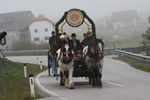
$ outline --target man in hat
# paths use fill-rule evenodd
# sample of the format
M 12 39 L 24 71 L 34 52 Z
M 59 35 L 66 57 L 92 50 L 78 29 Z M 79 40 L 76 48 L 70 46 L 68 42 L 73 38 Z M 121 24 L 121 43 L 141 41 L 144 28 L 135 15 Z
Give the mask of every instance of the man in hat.
M 71 39 L 70 43 L 71 47 L 74 51 L 79 50 L 83 49 L 82 48 L 82 46 L 80 42 L 76 37 L 76 34 L 74 33 L 71 34 Z
M 84 44 L 82 44 L 83 46 L 84 47 L 89 45 L 93 39 L 94 38 L 92 32 L 88 31 L 87 33 L 87 37 L 84 41 Z
M 51 33 L 51 37 L 49 39 L 49 44 L 50 46 L 54 43 L 53 42 L 56 38 L 56 34 L 53 30 Z
M 52 68 L 52 72 L 54 76 L 57 75 L 57 62 L 56 61 L 57 51 L 60 47 L 60 45 L 58 37 L 57 37 L 55 32 L 53 31 L 52 30 L 51 37 L 49 39 L 50 48 L 51 58 L 50 57 L 51 61 L 51 66 L 50 67 Z
M 55 55 L 58 48 L 57 43 L 57 37 L 55 32 L 53 30 L 51 33 L 51 37 L 49 39 L 50 51 L 52 55 Z
M 86 45 L 87 37 L 87 33 L 84 33 L 83 36 L 84 38 L 81 42 L 82 46 L 85 47 Z

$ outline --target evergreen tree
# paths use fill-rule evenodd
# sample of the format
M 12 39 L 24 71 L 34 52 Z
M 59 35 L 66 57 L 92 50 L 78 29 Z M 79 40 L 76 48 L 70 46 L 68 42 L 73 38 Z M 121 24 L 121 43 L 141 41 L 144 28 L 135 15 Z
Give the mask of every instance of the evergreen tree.
M 143 37 L 146 41 L 150 41 L 150 27 L 149 27 L 146 32 L 146 33 L 143 34 Z
M 150 28 L 149 26 L 146 32 L 146 34 L 145 32 L 142 36 L 144 39 L 142 43 L 146 52 L 146 55 L 149 55 L 150 45 Z M 148 18 L 149 20 L 149 24 L 150 22 L 150 17 Z

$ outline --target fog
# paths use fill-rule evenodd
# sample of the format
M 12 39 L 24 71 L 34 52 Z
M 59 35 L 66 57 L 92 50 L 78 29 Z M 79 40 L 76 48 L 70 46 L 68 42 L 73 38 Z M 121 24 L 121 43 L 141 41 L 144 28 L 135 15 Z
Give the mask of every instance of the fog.
M 132 10 L 137 10 L 138 12 L 149 11 L 150 9 L 150 5 L 149 7 L 150 1 L 150 0 L 0 0 L 0 13 L 10 12 L 26 10 L 31 10 L 36 16 L 40 14 L 43 14 L 51 19 L 57 19 L 61 17 L 64 11 L 68 10 L 71 8 L 77 8 L 85 10 L 90 17 L 94 20 L 97 20 L 104 17 L 109 15 L 113 12 L 115 11 Z
M 19 48 L 18 42 L 19 38 L 23 38 L 27 40 L 26 38 L 31 38 L 28 25 L 32 24 L 32 17 L 33 19 L 36 17 L 40 15 L 42 15 L 49 19 L 55 23 L 63 16 L 64 12 L 65 12 L 73 8 L 77 8 L 85 11 L 90 18 L 95 22 L 96 26 L 96 33 L 98 38 L 104 38 L 105 43 L 111 44 L 114 40 L 114 36 L 118 38 L 115 38 L 118 42 L 119 43 L 131 40 L 135 40 L 133 44 L 132 46 L 136 46 L 134 44 L 139 44 L 139 43 L 142 39 L 142 35 L 146 30 L 149 25 L 147 17 L 150 16 L 150 0 L 97 0 L 10 0 L 0 0 L 0 14 L 5 15 L 12 13 L 10 12 L 15 12 L 22 11 L 20 12 L 26 13 L 25 16 L 22 14 L 17 17 L 15 16 L 7 16 L 7 18 L 4 17 L 5 21 L 3 23 L 3 17 L 1 20 L 1 25 L 0 29 L 2 30 L 6 30 L 8 33 L 7 40 L 7 44 L 11 43 L 10 44 L 10 45 L 6 45 L 2 48 L 10 48 L 15 47 L 11 45 L 13 43 L 9 40 L 16 41 L 15 45 L 16 44 Z M 87 32 L 87 26 L 84 25 L 78 28 L 65 28 L 64 30 L 70 35 L 72 32 L 81 33 L 79 38 L 82 39 L 82 33 Z M 25 24 L 26 27 L 25 27 L 20 28 L 16 26 L 20 26 L 21 24 Z M 19 22 L 18 23 L 18 18 L 22 18 L 24 17 L 25 18 Z M 15 31 L 9 31 L 12 27 Z M 30 22 L 25 21 L 23 20 L 26 19 Z M 41 36 L 37 36 L 38 38 L 42 38 Z M 49 36 L 51 35 L 47 35 L 47 37 Z M 4 27 L 5 25 L 6 24 L 6 27 Z M 7 27 L 8 24 L 9 27 Z M 19 44 L 22 45 L 22 43 Z M 33 13 L 32 15 L 30 14 Z M 10 36 L 13 35 L 15 36 Z

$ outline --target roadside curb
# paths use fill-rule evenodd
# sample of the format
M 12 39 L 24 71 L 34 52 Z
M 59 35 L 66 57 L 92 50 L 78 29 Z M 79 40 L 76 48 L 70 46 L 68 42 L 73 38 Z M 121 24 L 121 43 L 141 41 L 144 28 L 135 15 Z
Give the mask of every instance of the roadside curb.
M 40 77 L 46 72 L 48 71 L 43 71 L 45 72 L 42 72 L 35 77 L 35 84 L 38 89 L 43 93 L 48 96 L 48 98 L 36 99 L 39 100 L 69 100 L 63 97 L 61 97 L 55 93 L 49 90 L 43 86 L 39 80 Z

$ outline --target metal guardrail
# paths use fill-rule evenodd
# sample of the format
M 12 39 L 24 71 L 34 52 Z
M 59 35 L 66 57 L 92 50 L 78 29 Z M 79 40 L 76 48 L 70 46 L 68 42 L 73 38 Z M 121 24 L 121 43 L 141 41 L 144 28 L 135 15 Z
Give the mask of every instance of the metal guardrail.
M 14 51 L 2 51 L 2 54 L 7 55 L 42 55 L 40 54 L 45 55 L 47 55 L 48 51 L 48 49 L 44 50 L 28 50 Z M 114 51 L 114 49 L 107 49 L 106 47 L 105 51 Z
M 42 55 L 46 54 L 47 55 L 48 50 L 24 50 L 20 51 L 3 51 L 2 53 L 5 55 L 41 55 L 42 53 Z
M 105 51 L 109 51 L 120 50 L 131 52 L 137 53 L 138 52 L 144 51 L 144 47 L 129 47 L 125 48 L 105 48 Z
M 5 55 L 42 55 L 40 54 L 45 55 L 47 55 L 48 49 L 44 50 L 29 50 L 15 51 L 3 51 L 1 52 Z M 143 47 L 130 47 L 126 48 L 114 48 L 116 49 L 112 48 L 107 48 L 103 49 L 107 52 L 108 51 L 109 52 L 113 52 L 115 50 L 121 50 L 130 52 L 134 52 L 134 53 L 138 52 L 143 51 Z
M 150 64 L 150 57 L 149 56 L 145 56 L 138 54 L 133 53 L 120 50 L 114 50 L 119 56 L 123 56 L 135 59 L 140 61 L 145 62 Z

